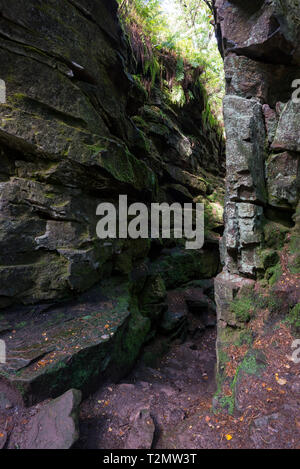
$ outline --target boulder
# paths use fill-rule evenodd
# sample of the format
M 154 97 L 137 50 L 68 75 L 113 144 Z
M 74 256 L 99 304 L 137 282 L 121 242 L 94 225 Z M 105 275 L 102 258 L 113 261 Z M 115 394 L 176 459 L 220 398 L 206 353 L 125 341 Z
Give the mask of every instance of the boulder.
M 78 423 L 79 411 L 79 407 L 82 397 L 81 392 L 75 389 L 71 389 L 61 396 L 45 405 L 40 409 L 36 415 L 32 417 L 27 425 L 22 438 L 21 449 L 61 449 L 69 449 L 75 444 L 79 437 Z
M 191 287 L 194 288 L 201 289 L 205 295 L 209 297 L 212 300 L 214 300 L 214 279 L 212 278 L 213 279 L 194 280 L 190 282 L 187 283 L 185 287 L 187 288 Z

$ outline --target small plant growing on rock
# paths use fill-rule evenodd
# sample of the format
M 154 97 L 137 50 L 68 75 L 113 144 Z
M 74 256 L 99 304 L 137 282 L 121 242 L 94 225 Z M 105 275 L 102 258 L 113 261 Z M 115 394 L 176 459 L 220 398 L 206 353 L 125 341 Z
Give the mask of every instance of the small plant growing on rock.
M 236 298 L 231 304 L 231 310 L 235 315 L 237 321 L 245 323 L 249 322 L 251 318 L 251 312 L 254 309 L 252 299 L 249 297 L 242 297 L 240 298 Z

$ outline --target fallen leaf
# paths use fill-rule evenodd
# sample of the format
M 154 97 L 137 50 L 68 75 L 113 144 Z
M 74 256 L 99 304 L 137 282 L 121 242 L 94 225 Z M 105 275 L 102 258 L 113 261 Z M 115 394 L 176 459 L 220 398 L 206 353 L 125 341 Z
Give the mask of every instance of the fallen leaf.
M 282 378 L 278 378 L 277 380 L 278 384 L 282 386 L 286 384 L 287 382 L 288 381 Z

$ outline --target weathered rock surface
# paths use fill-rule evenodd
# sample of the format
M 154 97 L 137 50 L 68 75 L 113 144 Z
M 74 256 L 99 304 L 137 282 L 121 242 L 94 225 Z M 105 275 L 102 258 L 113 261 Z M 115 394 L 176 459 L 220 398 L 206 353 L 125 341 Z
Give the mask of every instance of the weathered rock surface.
M 289 66 L 254 60 L 247 55 L 237 55 L 230 52 L 225 57 L 225 68 L 226 90 L 227 94 L 251 99 L 255 96 L 260 103 L 266 106 L 265 102 L 273 108 L 275 108 L 277 101 L 286 102 L 291 98 L 291 83 L 298 78 L 298 68 L 294 66 Z
M 184 291 L 185 300 L 188 306 L 189 310 L 193 313 L 197 315 L 201 315 L 201 313 L 207 313 L 216 311 L 214 302 L 205 294 L 201 288 L 194 288 L 186 288 Z
M 78 422 L 79 412 L 79 407 L 82 397 L 81 392 L 75 389 L 71 389 L 57 399 L 50 402 L 42 407 L 34 417 L 28 422 L 26 430 L 22 438 L 20 449 L 34 449 L 38 450 L 45 449 L 70 449 L 79 438 Z
M 227 157 L 227 165 L 225 215 L 225 234 L 221 243 L 222 259 L 226 271 L 238 275 L 255 278 L 261 270 L 261 249 L 264 245 L 263 227 L 269 220 L 282 222 L 284 226 L 291 226 L 288 220 L 299 201 L 299 104 L 292 98 L 294 82 L 300 72 L 299 63 L 299 20 L 300 14 L 298 2 L 290 0 L 284 5 L 279 1 L 269 2 L 262 0 L 250 2 L 216 0 L 215 7 L 220 44 L 225 60 L 225 71 L 227 88 L 224 103 L 224 114 L 227 139 L 226 149 Z M 284 217 L 282 208 L 287 208 L 291 214 Z M 268 209 L 268 205 L 274 207 L 273 211 Z
M 71 303 L 60 305 L 45 305 L 41 308 L 23 307 L 21 316 L 23 320 L 20 324 L 20 310 L 10 312 L 9 320 L 10 328 L 8 332 L 1 336 L 7 343 L 7 363 L 0 366 L 0 376 L 21 393 L 23 399 L 27 405 L 49 397 L 55 397 L 72 387 L 88 391 L 110 367 L 112 376 L 120 377 L 130 369 L 151 326 L 150 319 L 142 316 L 136 308 L 130 306 L 131 300 L 128 283 L 122 283 L 119 279 L 102 284 L 101 289 L 96 288 Z M 126 330 L 126 339 L 123 338 Z
M 171 109 L 161 90 L 155 89 L 150 97 L 134 77 L 135 71 L 129 46 L 119 23 L 116 0 L 61 2 L 57 0 L 14 2 L 2 0 L 0 10 L 0 60 L 3 65 L 0 78 L 6 85 L 6 104 L 0 104 L 0 335 L 7 342 L 8 360 L 0 369 L 0 380 L 19 392 L 27 405 L 48 397 L 55 397 L 71 388 L 87 391 L 107 374 L 118 379 L 129 371 L 143 344 L 156 329 L 166 309 L 166 288 L 175 288 L 195 278 L 208 278 L 220 271 L 217 243 L 222 229 L 224 182 L 224 143 L 221 131 L 203 120 L 204 95 L 195 89 L 195 100 L 178 109 Z M 103 201 L 117 205 L 120 194 L 128 194 L 128 202 L 187 202 L 205 201 L 210 221 L 206 244 L 202 250 L 189 254 L 178 240 L 134 240 L 126 239 L 98 240 L 96 208 Z M 134 278 L 134 271 L 144 264 L 148 266 L 138 279 Z
M 0 427 L 0 450 L 3 449 L 6 443 L 7 439 L 7 433 L 3 430 Z
M 204 294 L 203 288 L 198 286 L 188 285 L 185 287 L 169 291 L 167 297 L 167 309 L 164 313 L 160 325 L 160 329 L 164 334 L 169 335 L 173 338 L 178 337 L 185 340 L 188 331 L 193 335 L 207 327 L 212 327 L 216 325 L 216 309 L 214 301 Z M 198 321 L 196 330 L 192 331 L 189 329 L 193 327 L 193 318 L 197 318 Z
M 300 173 L 299 157 L 296 153 L 285 152 L 284 153 L 274 154 L 271 155 L 266 163 L 268 195 L 269 204 L 276 207 L 285 207 L 287 208 L 296 207 L 299 198 L 300 184 Z
M 263 0 L 233 0 L 228 2 L 223 0 L 216 0 L 215 4 L 217 9 L 220 20 L 220 29 L 223 39 L 223 53 L 233 52 L 238 55 L 245 55 L 255 60 L 278 64 L 299 64 L 300 56 L 300 49 L 299 42 L 300 32 L 299 23 L 295 20 L 299 15 L 299 5 L 297 0 L 288 0 L 284 3 L 279 0 L 275 0 L 271 2 Z
M 152 271 L 160 274 L 164 281 L 167 288 L 174 288 L 190 281 L 196 278 L 199 279 L 208 279 L 214 277 L 219 271 L 219 255 L 217 247 L 215 244 L 210 245 L 210 249 L 198 250 L 182 250 L 177 248 L 169 249 L 165 249 L 157 260 L 154 261 L 151 267 Z
M 113 240 L 110 244 L 99 240 L 96 235 L 96 208 L 101 201 L 117 202 L 119 194 L 127 194 L 134 202 L 167 201 L 181 197 L 196 197 L 200 194 L 206 194 L 208 183 L 213 190 L 222 185 L 224 158 L 222 137 L 214 129 L 204 125 L 198 105 L 203 106 L 203 96 L 198 96 L 195 104 L 187 105 L 187 109 L 178 109 L 178 116 L 169 107 L 158 89 L 150 100 L 130 73 L 128 50 L 117 15 L 117 1 L 106 0 L 96 5 L 84 0 L 63 4 L 58 1 L 30 1 L 25 4 L 20 1 L 14 3 L 4 0 L 1 4 L 1 23 L 0 61 L 4 64 L 1 77 L 6 83 L 6 104 L 0 105 L 0 148 L 2 165 L 0 171 L 1 192 L 0 197 L 1 216 L 0 235 L 0 308 L 16 303 L 27 304 L 64 299 L 85 291 L 116 270 L 128 274 L 139 256 L 143 259 L 148 253 L 146 245 L 142 251 L 136 248 L 137 241 Z M 193 131 L 196 139 L 188 138 L 183 128 L 184 116 L 192 113 L 194 117 Z M 195 173 L 203 167 L 212 173 L 209 181 Z
M 217 308 L 217 313 L 219 326 L 224 327 L 227 325 L 234 327 L 238 326 L 237 325 L 237 320 L 233 312 L 230 307 L 232 302 L 237 295 L 241 288 L 245 287 L 250 287 L 254 285 L 254 280 L 248 279 L 232 274 L 226 272 L 222 272 L 215 280 L 215 296 Z
M 224 114 L 227 138 L 226 152 L 227 178 L 228 195 L 229 200 L 242 201 L 265 202 L 264 183 L 264 156 L 265 130 L 261 106 L 255 99 L 247 99 L 236 96 L 226 96 L 224 100 Z

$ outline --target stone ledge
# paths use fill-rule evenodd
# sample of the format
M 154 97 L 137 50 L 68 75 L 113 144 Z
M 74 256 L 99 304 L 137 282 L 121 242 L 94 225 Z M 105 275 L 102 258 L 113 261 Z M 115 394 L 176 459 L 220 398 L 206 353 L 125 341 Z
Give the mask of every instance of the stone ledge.
M 109 366 L 115 374 L 127 372 L 120 365 L 123 353 L 129 367 L 136 357 L 134 346 L 137 353 L 143 341 L 143 331 L 148 332 L 147 327 L 149 320 L 141 317 L 139 313 L 135 312 L 135 324 L 142 327 L 130 328 L 130 306 L 131 300 L 128 283 L 123 283 L 118 279 L 110 279 L 74 301 L 58 305 L 46 305 L 23 307 L 10 311 L 5 317 L 6 327 L 0 338 L 6 342 L 7 350 L 7 363 L 0 366 L 0 381 L 7 383 L 21 394 L 25 404 L 29 405 L 50 397 L 56 397 L 72 387 L 87 392 L 101 377 Z M 125 342 L 132 340 L 132 344 Z

